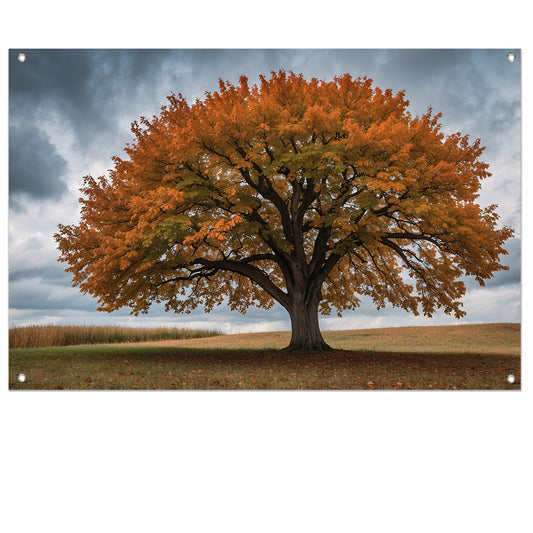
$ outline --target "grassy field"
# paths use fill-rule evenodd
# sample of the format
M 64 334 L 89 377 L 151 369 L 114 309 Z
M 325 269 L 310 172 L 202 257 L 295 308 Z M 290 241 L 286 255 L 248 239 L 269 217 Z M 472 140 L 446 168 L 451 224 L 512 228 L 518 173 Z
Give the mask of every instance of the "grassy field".
M 485 324 L 478 325 L 402 328 L 325 332 L 325 338 L 335 351 L 322 353 L 291 353 L 278 350 L 288 343 L 288 333 L 248 334 L 144 343 L 25 349 L 10 350 L 9 389 L 242 389 L 344 389 L 520 389 L 520 324 Z M 23 383 L 17 379 L 22 372 L 27 377 Z M 514 384 L 508 381 L 509 374 L 515 377 Z
M 452 326 L 406 327 L 337 331 L 324 331 L 323 335 L 327 343 L 337 350 L 360 351 L 377 351 L 409 353 L 491 353 L 495 354 L 520 355 L 520 324 L 487 324 Z M 161 346 L 173 346 L 185 348 L 227 350 L 235 349 L 268 350 L 282 349 L 289 344 L 290 332 L 267 332 L 263 333 L 232 335 L 224 335 L 207 339 L 185 339 L 178 342 L 166 341 L 149 344 Z

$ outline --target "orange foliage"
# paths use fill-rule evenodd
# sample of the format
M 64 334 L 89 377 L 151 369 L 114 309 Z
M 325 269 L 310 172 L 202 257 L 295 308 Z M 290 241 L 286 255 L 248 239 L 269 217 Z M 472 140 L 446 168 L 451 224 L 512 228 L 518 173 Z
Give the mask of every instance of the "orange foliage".
M 86 177 L 80 224 L 60 227 L 56 237 L 62 258 L 81 290 L 99 298 L 102 310 L 111 311 L 127 305 L 136 313 L 146 311 L 154 300 L 166 302 L 167 308 L 183 313 L 203 304 L 209 310 L 227 297 L 232 308 L 243 311 L 251 304 L 268 308 L 277 299 L 293 317 L 305 306 L 326 312 L 358 307 L 358 295 L 369 295 L 380 309 L 387 302 L 415 313 L 432 314 L 438 306 L 460 318 L 463 314 L 460 301 L 465 292 L 461 274 L 473 275 L 480 284 L 504 267 L 499 262 L 505 240 L 513 234 L 511 228 L 498 228 L 495 206 L 483 209 L 476 202 L 482 179 L 489 177 L 488 166 L 479 159 L 484 147 L 459 133 L 444 136 L 439 123 L 440 115 L 430 110 L 422 117 L 411 117 L 404 93 L 374 88 L 370 79 L 352 79 L 348 74 L 328 82 L 279 71 L 250 88 L 244 76 L 237 86 L 221 81 L 218 90 L 190 104 L 180 95 L 171 95 L 159 116 L 133 123 L 134 143 L 126 147 L 127 159 L 114 158 L 114 168 L 107 178 Z

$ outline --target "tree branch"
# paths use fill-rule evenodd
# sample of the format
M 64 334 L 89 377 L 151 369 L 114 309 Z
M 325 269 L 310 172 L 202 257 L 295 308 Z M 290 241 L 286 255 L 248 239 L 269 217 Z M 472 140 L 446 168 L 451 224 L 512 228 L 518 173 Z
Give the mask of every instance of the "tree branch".
M 290 304 L 288 296 L 285 292 L 280 289 L 273 283 L 265 272 L 257 267 L 252 265 L 247 262 L 228 260 L 209 260 L 201 258 L 192 261 L 193 264 L 200 264 L 210 269 L 229 271 L 237 273 L 247 277 L 266 291 L 273 299 L 277 301 L 287 309 Z

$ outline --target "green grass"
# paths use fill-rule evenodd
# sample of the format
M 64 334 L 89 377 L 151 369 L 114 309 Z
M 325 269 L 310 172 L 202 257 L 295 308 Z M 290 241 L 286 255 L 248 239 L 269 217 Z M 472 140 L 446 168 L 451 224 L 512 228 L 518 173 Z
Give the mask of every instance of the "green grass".
M 10 351 L 9 389 L 160 389 L 164 390 L 181 389 L 249 390 L 268 389 L 520 389 L 520 328 L 518 324 L 489 324 L 476 326 L 421 328 L 396 328 L 350 332 L 329 332 L 325 337 L 336 348 L 333 352 L 317 353 L 292 353 L 273 349 L 270 344 L 280 342 L 286 337 L 281 334 L 255 334 L 141 344 L 20 349 Z M 19 373 L 26 374 L 26 381 L 22 383 L 17 380 Z M 512 385 L 506 380 L 511 373 L 516 377 Z M 341 346 L 359 346 L 357 350 L 349 350 Z

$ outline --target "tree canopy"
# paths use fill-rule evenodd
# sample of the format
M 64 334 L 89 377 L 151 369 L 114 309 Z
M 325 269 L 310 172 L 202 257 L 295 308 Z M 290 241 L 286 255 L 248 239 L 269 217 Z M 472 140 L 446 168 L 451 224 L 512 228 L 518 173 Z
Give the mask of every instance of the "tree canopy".
M 164 302 L 168 311 L 187 312 L 202 304 L 207 311 L 227 300 L 231 309 L 244 312 L 251 304 L 269 309 L 277 300 L 289 313 L 293 326 L 292 348 L 325 348 L 318 326 L 318 314 L 357 308 L 363 295 L 369 296 L 379 309 L 388 303 L 411 312 L 431 316 L 438 307 L 457 317 L 463 317 L 461 299 L 466 292 L 462 274 L 473 276 L 482 286 L 496 271 L 506 269 L 499 261 L 512 229 L 499 227 L 495 204 L 484 208 L 476 203 L 482 180 L 490 176 L 487 164 L 481 161 L 482 142 L 461 134 L 443 135 L 439 115 L 430 110 L 422 116 L 411 116 L 404 92 L 381 91 L 367 78 L 354 79 L 348 74 L 326 82 L 280 71 L 250 87 L 244 75 L 237 86 L 220 80 L 219 89 L 190 104 L 182 95 L 172 94 L 158 116 L 132 123 L 135 141 L 125 148 L 128 158 L 113 157 L 114 167 L 106 178 L 85 177 L 80 223 L 60 226 L 55 238 L 76 287 L 98 298 L 101 310 L 112 311 L 127 305 L 133 313 L 146 312 L 153 302 Z

